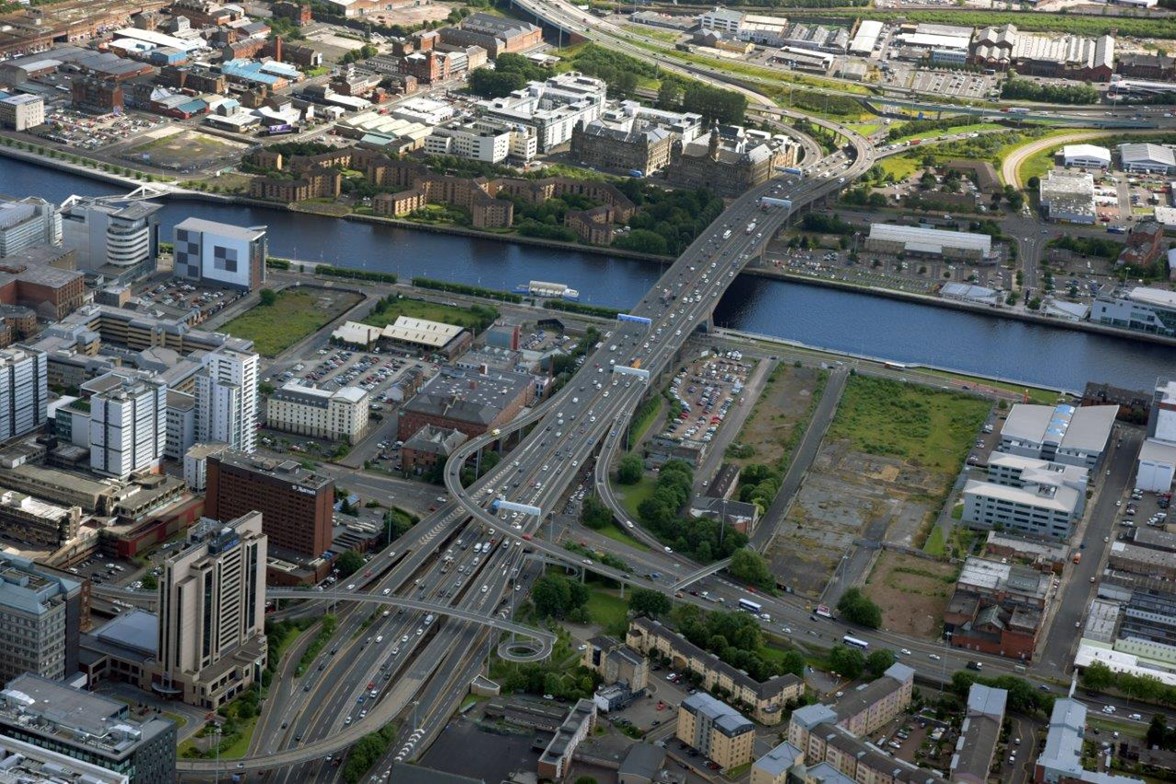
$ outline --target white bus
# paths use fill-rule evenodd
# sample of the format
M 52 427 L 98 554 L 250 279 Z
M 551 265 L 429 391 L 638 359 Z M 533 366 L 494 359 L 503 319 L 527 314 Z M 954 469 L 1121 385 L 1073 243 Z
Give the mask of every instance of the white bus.
M 762 613 L 762 606 L 758 603 L 746 599 L 740 598 L 738 604 L 740 609 L 751 613 L 758 616 Z
M 869 642 L 847 635 L 843 637 L 843 644 L 863 650 L 867 650 L 869 647 Z

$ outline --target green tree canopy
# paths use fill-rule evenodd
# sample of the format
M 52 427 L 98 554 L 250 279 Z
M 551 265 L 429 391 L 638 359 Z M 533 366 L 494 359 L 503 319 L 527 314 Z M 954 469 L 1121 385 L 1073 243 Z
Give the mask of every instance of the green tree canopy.
M 628 485 L 637 484 L 642 478 L 644 471 L 644 464 L 641 456 L 635 453 L 629 453 L 622 458 L 618 466 L 617 482 L 621 484 Z
M 828 658 L 829 668 L 843 677 L 853 680 L 861 676 L 865 667 L 865 656 L 860 650 L 839 644 L 833 647 Z
M 775 589 L 775 579 L 770 570 L 767 561 L 758 553 L 750 548 L 744 547 L 734 552 L 731 557 L 731 561 L 728 571 L 737 579 L 768 591 Z
M 355 550 L 347 550 L 338 558 L 335 564 L 335 568 L 339 571 L 340 575 L 345 578 L 350 576 L 363 568 L 365 562 L 362 557 Z
M 874 629 L 880 628 L 882 619 L 881 610 L 876 604 L 863 594 L 859 588 L 854 587 L 844 593 L 837 606 L 842 618 L 850 622 Z
M 672 610 L 672 603 L 666 595 L 656 590 L 641 588 L 634 588 L 631 594 L 629 602 L 630 610 L 640 615 L 655 617 L 667 615 Z

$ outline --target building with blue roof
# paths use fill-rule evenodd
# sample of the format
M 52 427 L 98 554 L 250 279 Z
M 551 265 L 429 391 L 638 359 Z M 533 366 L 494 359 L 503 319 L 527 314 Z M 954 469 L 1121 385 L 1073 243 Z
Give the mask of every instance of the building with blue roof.
M 1119 407 L 1115 405 L 1108 405 L 1076 407 L 1064 404 L 1054 406 L 1018 404 L 1012 407 L 1001 429 L 999 451 L 1012 454 L 1092 469 L 1097 466 L 1108 443 Z
M 754 762 L 752 766 L 750 784 L 785 784 L 788 780 L 788 774 L 798 765 L 803 765 L 804 755 L 802 751 L 788 742 L 784 742 L 774 748 L 765 755 Z
M 1082 754 L 1085 731 L 1087 709 L 1083 704 L 1073 699 L 1063 698 L 1055 701 L 1045 747 L 1035 762 L 1034 781 L 1046 784 L 1074 784 L 1079 781 L 1088 784 L 1144 784 L 1141 779 L 1103 772 L 1086 770 L 1082 766 Z

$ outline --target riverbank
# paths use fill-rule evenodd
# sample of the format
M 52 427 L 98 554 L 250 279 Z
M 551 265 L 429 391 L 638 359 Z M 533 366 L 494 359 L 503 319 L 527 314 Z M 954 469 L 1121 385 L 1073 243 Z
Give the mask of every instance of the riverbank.
M 1003 307 L 974 303 L 879 287 L 862 286 L 852 282 L 797 274 L 780 269 L 761 267 L 744 269 L 744 273 L 752 276 L 841 290 L 963 312 L 1013 320 L 1049 327 L 1065 328 L 1109 337 L 1134 339 L 1163 346 L 1176 347 L 1176 338 L 1116 328 L 1087 321 L 1069 321 L 1027 311 L 1013 310 Z
M 1022 310 L 1014 310 L 889 289 L 863 286 L 846 281 L 802 275 L 770 267 L 750 267 L 744 270 L 748 276 L 839 290 L 966 313 L 1117 338 L 1124 338 L 1167 347 L 1176 346 L 1176 339 L 1085 322 L 1067 321 Z M 343 219 L 355 223 L 421 231 L 427 233 L 539 247 L 564 252 L 572 252 L 658 263 L 663 268 L 674 260 L 665 257 L 595 246 L 486 232 L 459 226 L 423 224 L 394 218 L 349 214 Z M 0 145 L 0 153 L 38 167 L 46 167 L 106 183 L 136 188 L 146 184 L 131 178 Z M 165 183 L 153 183 L 154 187 L 167 189 L 161 197 L 173 201 L 189 201 L 277 210 L 296 215 L 308 214 L 290 206 L 239 195 L 216 194 L 180 189 Z M 291 259 L 302 266 L 313 269 L 317 262 Z

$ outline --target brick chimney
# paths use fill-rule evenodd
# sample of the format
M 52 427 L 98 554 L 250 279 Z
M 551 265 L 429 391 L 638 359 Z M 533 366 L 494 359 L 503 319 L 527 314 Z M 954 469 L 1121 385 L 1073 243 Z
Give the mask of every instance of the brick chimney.
M 282 62 L 282 45 L 283 41 L 281 36 L 277 36 L 275 39 L 275 44 L 274 59 L 278 62 Z

